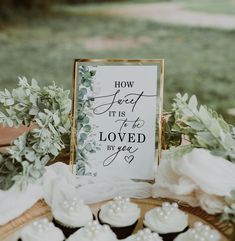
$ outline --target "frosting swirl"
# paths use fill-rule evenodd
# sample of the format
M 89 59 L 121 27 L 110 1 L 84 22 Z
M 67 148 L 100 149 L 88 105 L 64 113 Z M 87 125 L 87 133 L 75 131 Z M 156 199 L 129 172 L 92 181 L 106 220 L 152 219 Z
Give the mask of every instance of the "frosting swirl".
M 193 225 L 195 226 L 184 233 L 180 234 L 174 241 L 189 241 L 187 240 L 194 241 L 217 241 L 221 240 L 221 235 L 216 230 L 212 229 L 208 226 L 201 223 L 201 222 L 197 222 Z
M 97 221 L 94 221 L 90 222 L 84 227 L 80 229 L 70 236 L 67 240 L 68 241 L 111 241 L 117 241 L 116 235 L 113 233 L 108 225 L 100 225 Z
M 131 203 L 129 198 L 124 198 L 119 196 L 119 197 L 114 198 L 114 200 L 109 202 L 102 206 L 100 210 L 99 217 L 101 221 L 110 225 L 114 227 L 123 227 L 131 225 L 135 223 L 140 216 L 140 209 L 137 204 Z
M 37 221 L 36 221 L 29 225 L 24 228 L 21 233 L 21 239 L 24 241 L 62 241 L 64 240 L 64 236 L 62 231 L 59 228 L 55 227 L 53 223 L 48 221 L 49 220 L 45 218 Z
M 93 215 L 91 209 L 86 205 L 85 205 L 83 201 L 78 199 L 79 198 L 74 197 L 73 199 L 69 201 L 67 200 L 63 201 L 56 209 L 56 207 L 52 207 L 52 212 L 55 219 L 65 225 L 67 225 L 70 227 L 80 227 L 84 226 L 93 219 Z
M 188 215 L 186 214 L 182 211 L 178 209 L 178 204 L 176 203 L 171 204 L 167 202 L 166 202 L 164 203 L 163 203 L 162 207 L 158 207 L 150 210 L 145 214 L 144 221 L 145 226 L 158 233 L 161 234 L 180 232 L 184 230 L 188 225 Z
M 150 229 L 146 228 L 145 229 L 138 231 L 136 234 L 132 235 L 125 240 L 126 241 L 147 241 L 145 240 L 152 241 L 162 241 L 162 238 L 156 233 L 152 233 Z

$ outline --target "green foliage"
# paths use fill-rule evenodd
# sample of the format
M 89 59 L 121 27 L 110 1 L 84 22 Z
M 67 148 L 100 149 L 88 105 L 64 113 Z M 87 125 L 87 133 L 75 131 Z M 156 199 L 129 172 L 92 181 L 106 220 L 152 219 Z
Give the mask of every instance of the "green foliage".
M 180 26 L 174 26 L 141 20 L 137 21 L 120 17 L 107 16 L 100 12 L 101 6 L 103 12 L 109 12 L 110 4 L 75 6 L 69 7 L 68 5 L 58 6 L 50 16 L 39 18 L 34 16 L 26 21 L 17 21 L 17 26 L 11 26 L 1 30 L 0 39 L 0 47 L 1 51 L 0 58 L 1 71 L 0 78 L 0 87 L 11 89 L 16 85 L 15 76 L 22 73 L 29 77 L 33 76 L 40 81 L 41 86 L 48 85 L 54 80 L 66 89 L 71 89 L 72 71 L 73 58 L 83 57 L 90 58 L 141 58 L 165 58 L 167 77 L 165 82 L 164 105 L 166 110 L 170 110 L 173 97 L 178 92 L 186 92 L 190 95 L 195 94 L 200 102 L 206 104 L 220 113 L 231 123 L 235 123 L 234 117 L 227 115 L 228 108 L 234 108 L 235 78 L 234 57 L 235 47 L 234 43 L 235 31 L 223 31 L 212 29 L 193 28 Z
M 235 224 L 235 190 L 233 190 L 230 197 L 226 197 L 226 200 L 227 204 L 224 208 L 224 212 L 222 216 L 222 221 L 230 222 L 234 224 Z
M 29 182 L 33 182 L 43 175 L 45 169 L 45 165 L 52 159 L 58 155 L 61 150 L 66 147 L 63 141 L 63 136 L 69 133 L 70 129 L 70 125 L 69 114 L 71 106 L 71 101 L 69 98 L 69 91 L 65 91 L 54 84 L 47 87 L 41 88 L 38 86 L 37 81 L 33 79 L 30 85 L 25 77 L 23 78 L 19 78 L 19 87 L 9 92 L 8 90 L 0 91 L 0 103 L 4 108 L 4 112 L 0 112 L 0 123 L 11 127 L 13 126 L 17 127 L 22 124 L 27 126 L 32 125 L 31 131 L 22 135 L 14 141 L 6 154 L 0 155 L 0 189 L 6 190 L 15 183 L 19 184 L 22 187 L 26 186 Z
M 0 21 L 7 22 L 11 21 L 21 15 L 25 15 L 28 17 L 35 17 L 35 13 L 39 13 L 40 15 L 43 13 L 48 12 L 48 11 L 54 2 L 54 0 L 1 0 L 0 3 Z
M 168 149 L 172 147 L 179 146 L 182 142 L 182 134 L 174 130 L 173 128 L 175 124 L 175 117 L 174 113 L 170 112 L 172 113 L 164 113 L 164 116 L 162 124 L 163 125 L 162 142 L 162 148 L 164 149 Z
M 0 9 L 3 10 L 9 9 L 16 10 L 23 9 L 30 10 L 35 9 L 44 10 L 49 8 L 53 2 L 53 0 L 19 0 L 21 1 L 15 0 L 1 0 L 0 5 Z
M 190 0 L 175 0 L 175 1 L 180 3 L 181 5 L 182 6 L 189 10 L 204 12 L 206 12 L 216 14 L 229 14 L 234 15 L 235 13 L 235 4 L 234 0 L 222 0 L 224 1 L 218 0 L 196 0 L 198 1 Z
M 124 2 L 132 3 L 136 2 L 140 3 L 153 2 L 168 2 L 172 0 L 66 0 L 67 3 L 76 4 L 82 4 L 86 3 L 84 4 L 103 3 L 126 3 Z
M 81 77 L 80 82 L 77 101 L 78 111 L 77 115 L 78 135 L 78 140 L 79 150 L 77 150 L 77 174 L 87 175 L 91 175 L 91 173 L 87 172 L 86 168 L 89 164 L 87 160 L 89 153 L 95 153 L 98 147 L 92 136 L 93 132 L 89 117 L 92 115 L 92 111 L 91 111 L 94 100 L 94 91 L 93 84 L 94 84 L 93 80 L 96 73 L 95 68 L 91 69 L 86 66 L 79 66 L 79 73 Z
M 188 140 L 192 147 L 204 148 L 211 150 L 214 154 L 222 156 L 227 159 L 231 161 L 235 161 L 235 148 L 234 127 L 225 122 L 223 118 L 214 111 L 210 109 L 205 106 L 198 106 L 198 102 L 196 96 L 194 95 L 189 99 L 187 94 L 183 95 L 177 94 L 173 104 L 173 108 L 175 123 L 171 125 L 171 130 L 176 133 L 184 135 Z

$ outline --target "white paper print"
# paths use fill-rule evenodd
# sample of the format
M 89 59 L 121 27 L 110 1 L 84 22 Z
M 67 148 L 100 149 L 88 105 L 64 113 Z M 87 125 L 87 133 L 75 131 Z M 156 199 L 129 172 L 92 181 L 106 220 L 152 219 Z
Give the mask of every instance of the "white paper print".
M 154 167 L 156 162 L 155 145 L 157 106 L 157 65 L 146 65 L 142 66 L 136 65 L 121 65 L 117 66 L 109 65 L 102 66 L 79 66 L 79 85 L 77 105 L 78 112 L 77 123 L 77 131 L 78 144 L 76 161 L 77 163 L 77 173 L 81 175 L 103 175 L 109 177 L 117 176 L 126 178 L 141 179 L 149 180 L 154 178 Z

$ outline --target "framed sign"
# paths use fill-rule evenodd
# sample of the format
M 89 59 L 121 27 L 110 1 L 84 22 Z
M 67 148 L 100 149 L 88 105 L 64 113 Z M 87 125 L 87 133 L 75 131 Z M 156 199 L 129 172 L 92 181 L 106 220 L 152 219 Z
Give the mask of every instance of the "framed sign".
M 154 179 L 154 172 L 161 150 L 161 121 L 163 101 L 164 60 L 159 59 L 126 60 L 120 59 L 76 59 L 74 63 L 73 94 L 72 121 L 71 148 L 71 158 L 70 163 L 77 175 L 86 175 L 114 177 L 115 176 L 134 179 L 145 180 L 150 180 Z

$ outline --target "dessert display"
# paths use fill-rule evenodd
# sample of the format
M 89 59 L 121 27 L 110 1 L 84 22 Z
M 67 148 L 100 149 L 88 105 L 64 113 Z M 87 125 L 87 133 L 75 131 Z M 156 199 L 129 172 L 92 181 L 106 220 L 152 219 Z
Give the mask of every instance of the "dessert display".
M 163 239 L 165 241 L 171 241 L 179 234 L 186 231 L 188 228 L 188 215 L 179 209 L 177 203 L 173 203 L 171 204 L 167 202 L 163 202 L 162 207 L 157 207 L 148 211 L 145 215 L 144 217 L 144 221 L 143 222 L 145 227 L 147 227 L 151 230 L 158 233 Z
M 220 241 L 221 239 L 221 235 L 216 230 L 212 229 L 208 226 L 200 222 L 196 222 L 194 225 L 194 227 L 189 229 L 189 230 L 184 233 L 180 234 L 174 241 L 213 241 Z
M 66 237 L 67 237 L 76 231 L 80 228 L 83 227 L 91 221 L 94 219 L 92 212 L 89 206 L 85 205 L 83 201 L 75 197 L 71 200 L 64 200 L 60 205 L 56 207 L 52 207 L 53 220 L 54 224 L 62 230 L 65 236 Z
M 160 202 L 145 202 L 154 208 L 142 206 L 142 202 L 136 201 L 141 206 L 131 202 L 129 198 L 124 198 L 119 196 L 108 202 L 91 207 L 98 216 L 98 220 L 92 220 L 92 216 L 91 209 L 78 199 L 74 198 L 70 201 L 66 200 L 54 210 L 58 210 L 54 214 L 60 221 L 54 220 L 55 224 L 44 218 L 36 221 L 30 224 L 7 239 L 6 241 L 39 241 L 43 240 L 48 241 L 115 241 L 121 240 L 126 241 L 217 241 L 227 241 L 226 236 L 221 232 L 219 226 L 214 225 L 214 229 L 200 222 L 197 222 L 198 218 L 190 212 L 187 214 L 179 209 L 177 203 Z M 139 223 L 137 228 L 135 228 L 140 216 L 140 206 L 144 213 L 142 212 L 143 222 Z M 64 209 L 71 211 L 68 218 Z M 76 207 L 80 207 L 82 211 L 78 208 L 80 215 L 77 214 Z M 190 216 L 190 229 L 188 226 L 188 220 Z M 142 223 L 145 228 L 141 229 Z M 79 226 L 73 228 L 74 224 Z M 97 214 L 98 207 L 99 209 Z
M 117 241 L 116 235 L 113 232 L 108 225 L 101 225 L 97 222 L 99 221 L 93 221 L 89 223 L 84 227 L 80 229 L 70 236 L 67 240 L 68 241 Z
M 27 226 L 22 230 L 20 235 L 21 239 L 19 240 L 24 241 L 61 241 L 65 240 L 64 234 L 63 233 L 59 228 L 55 227 L 53 223 L 48 221 L 48 219 L 44 218 L 45 219 L 40 219 L 42 220 L 35 221 L 31 224 Z
M 126 239 L 124 240 L 127 241 L 147 241 L 145 240 L 152 241 L 162 241 L 162 239 L 157 233 L 153 232 L 151 232 L 151 230 L 147 228 L 144 229 L 139 231 L 136 234 L 132 235 Z
M 119 239 L 123 239 L 130 235 L 133 231 L 134 230 L 140 216 L 140 209 L 137 204 L 131 202 L 129 198 L 124 198 L 119 196 L 108 202 L 102 206 L 98 213 L 98 219 L 101 224 L 106 224 L 110 226 L 110 227 L 116 234 Z

